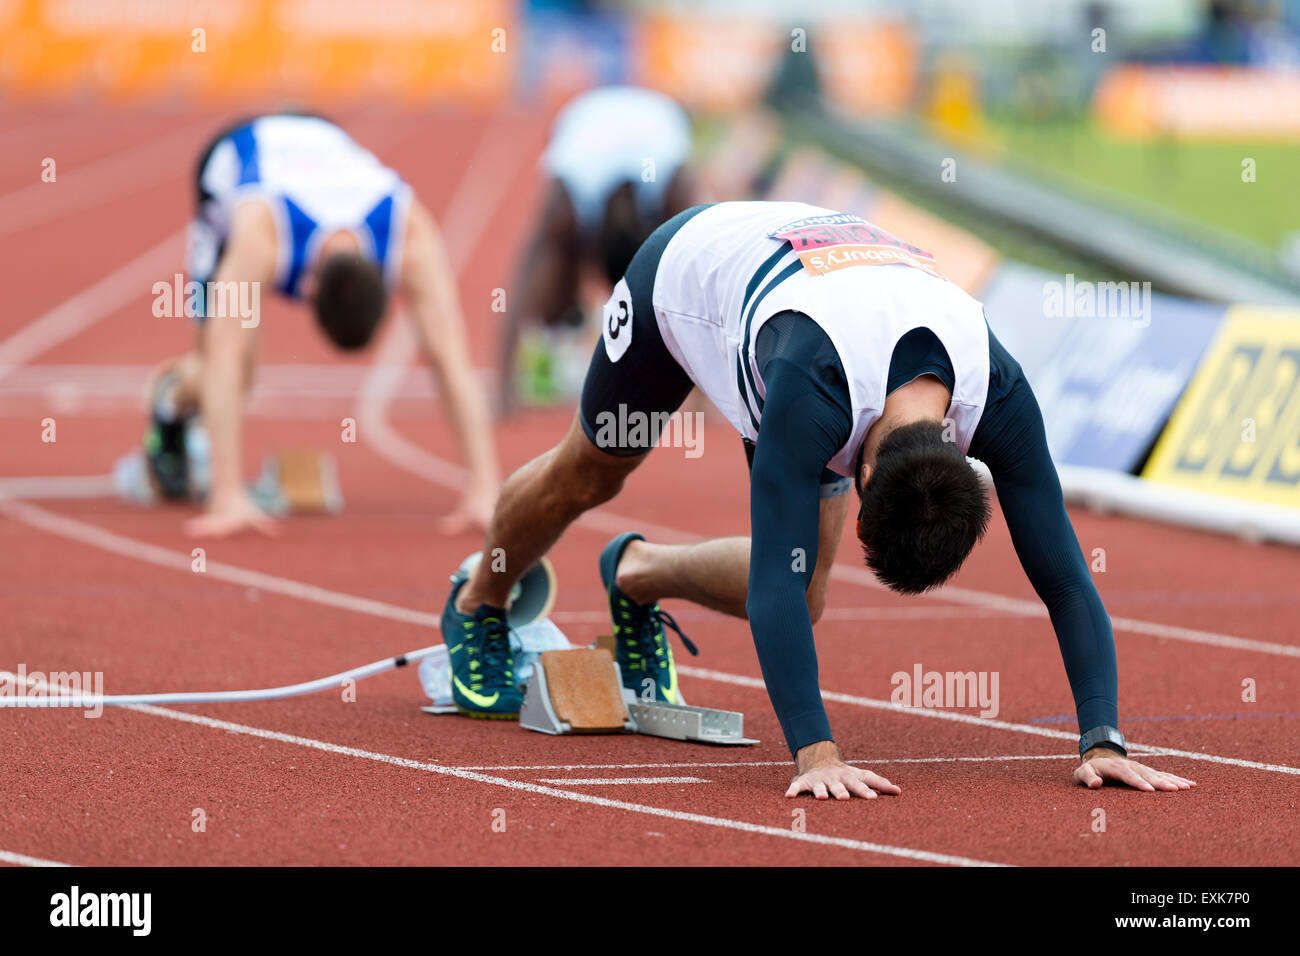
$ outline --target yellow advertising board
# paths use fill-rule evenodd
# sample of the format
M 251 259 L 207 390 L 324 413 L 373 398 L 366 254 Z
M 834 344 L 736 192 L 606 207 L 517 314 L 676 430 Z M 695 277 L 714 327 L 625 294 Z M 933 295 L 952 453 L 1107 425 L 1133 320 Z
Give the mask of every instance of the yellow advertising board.
M 1201 491 L 1300 509 L 1300 311 L 1235 306 L 1229 312 L 1157 445 L 1143 473 L 1147 479 Z

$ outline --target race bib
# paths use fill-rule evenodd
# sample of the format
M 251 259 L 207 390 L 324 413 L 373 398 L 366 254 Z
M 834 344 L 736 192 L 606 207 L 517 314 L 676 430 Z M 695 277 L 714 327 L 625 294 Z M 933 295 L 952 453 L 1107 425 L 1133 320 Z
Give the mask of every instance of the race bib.
M 603 309 L 603 320 L 602 335 L 607 355 L 612 363 L 618 362 L 630 346 L 633 332 L 633 322 L 632 297 L 625 279 L 620 279 Z
M 768 235 L 772 238 L 781 239 L 789 242 L 806 270 L 817 276 L 852 266 L 902 264 L 918 268 L 936 277 L 943 278 L 937 269 L 934 257 L 928 252 L 903 240 L 855 215 L 842 213 L 801 219 L 784 225 Z

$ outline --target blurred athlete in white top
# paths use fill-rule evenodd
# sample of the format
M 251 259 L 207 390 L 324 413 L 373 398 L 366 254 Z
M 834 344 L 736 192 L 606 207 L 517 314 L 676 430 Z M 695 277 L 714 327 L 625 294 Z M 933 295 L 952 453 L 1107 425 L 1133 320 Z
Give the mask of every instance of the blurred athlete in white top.
M 162 366 L 152 393 L 152 423 L 145 446 L 155 483 L 166 497 L 186 497 L 188 481 L 184 436 L 187 423 L 200 412 L 211 442 L 211 482 L 203 514 L 186 525 L 190 534 L 222 536 L 248 528 L 270 531 L 272 521 L 255 506 L 244 487 L 241 448 L 242 405 L 256 362 L 256 323 L 230 318 L 212 293 L 254 283 L 311 304 L 321 330 L 341 350 L 357 350 L 367 345 L 386 312 L 391 291 L 400 291 L 444 399 L 469 473 L 458 507 L 440 525 L 448 534 L 483 526 L 491 512 L 499 478 L 486 400 L 474 379 L 454 276 L 434 221 L 401 177 L 331 122 L 312 116 L 274 113 L 224 129 L 201 156 L 197 169 L 198 207 L 190 238 L 188 277 L 204 285 L 197 351 Z

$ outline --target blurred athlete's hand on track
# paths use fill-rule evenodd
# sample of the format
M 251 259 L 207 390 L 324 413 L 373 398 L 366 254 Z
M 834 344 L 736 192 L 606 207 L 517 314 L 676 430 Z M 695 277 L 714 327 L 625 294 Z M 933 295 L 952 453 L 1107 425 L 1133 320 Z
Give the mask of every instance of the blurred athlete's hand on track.
M 269 536 L 278 535 L 278 523 L 259 508 L 243 490 L 235 495 L 211 501 L 203 514 L 186 522 L 183 529 L 187 535 L 200 538 L 223 538 L 247 530 L 253 530 Z

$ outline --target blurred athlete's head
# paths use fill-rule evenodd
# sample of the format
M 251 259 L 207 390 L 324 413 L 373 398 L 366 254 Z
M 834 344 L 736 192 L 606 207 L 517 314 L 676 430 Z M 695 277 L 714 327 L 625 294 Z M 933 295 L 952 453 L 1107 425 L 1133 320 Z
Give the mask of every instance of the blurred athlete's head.
M 362 348 L 368 344 L 385 313 L 387 305 L 387 291 L 381 267 L 356 252 L 344 251 L 327 255 L 317 268 L 313 305 L 317 321 L 327 336 L 338 348 L 349 351 Z
M 915 595 L 941 585 L 956 572 L 985 531 L 991 513 L 985 487 L 955 443 L 945 439 L 943 425 L 934 421 L 916 421 L 893 428 L 881 441 L 863 487 L 863 470 L 860 451 L 857 481 L 862 506 L 858 517 L 858 534 L 868 566 L 891 590 Z

